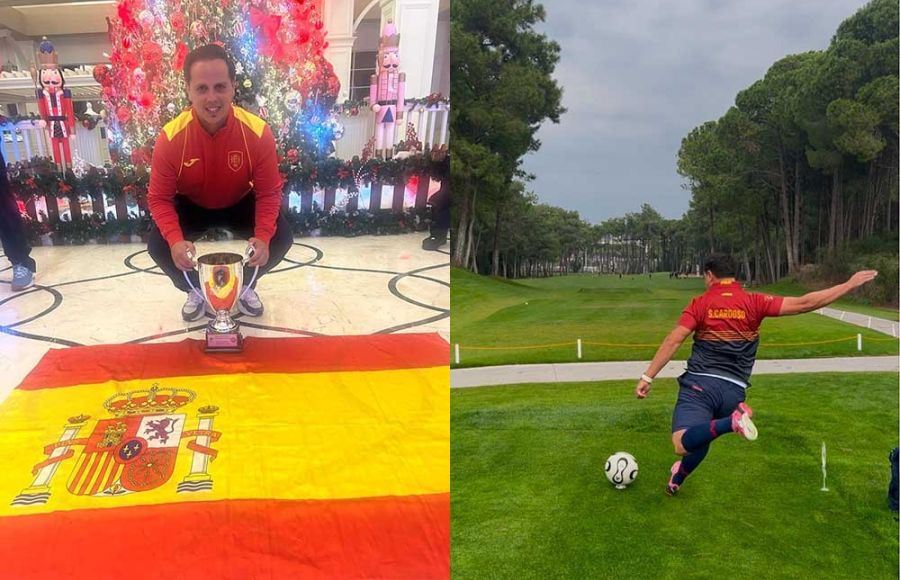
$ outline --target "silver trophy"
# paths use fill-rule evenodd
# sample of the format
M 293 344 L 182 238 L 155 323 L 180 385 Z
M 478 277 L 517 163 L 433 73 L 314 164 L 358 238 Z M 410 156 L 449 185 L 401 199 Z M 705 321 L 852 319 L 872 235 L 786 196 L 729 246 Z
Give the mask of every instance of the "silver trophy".
M 244 258 L 240 254 L 224 252 L 203 255 L 197 260 L 200 285 L 199 291 L 215 314 L 215 318 L 206 327 L 206 352 L 241 352 L 243 347 L 243 338 L 240 332 L 238 322 L 231 318 L 243 289 L 243 272 Z

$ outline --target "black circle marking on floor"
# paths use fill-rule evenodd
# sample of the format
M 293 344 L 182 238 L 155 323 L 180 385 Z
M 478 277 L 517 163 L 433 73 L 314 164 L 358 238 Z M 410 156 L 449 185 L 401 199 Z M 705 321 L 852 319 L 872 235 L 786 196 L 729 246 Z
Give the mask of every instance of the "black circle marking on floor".
M 409 277 L 417 277 L 417 273 L 443 267 L 445 266 L 441 264 L 416 269 L 406 273 L 402 273 L 398 274 L 389 281 L 388 286 L 390 292 L 395 296 L 409 303 L 426 309 L 444 313 L 447 316 L 449 316 L 449 309 L 433 306 L 419 302 L 402 294 L 397 288 L 398 282 L 404 278 Z
M 71 347 L 74 346 L 85 346 L 84 344 L 59 338 L 50 337 L 23 332 L 6 327 L 0 326 L 0 332 L 22 338 L 46 342 L 53 344 L 59 344 Z
M 143 249 L 127 256 L 124 260 L 125 266 L 135 272 L 143 272 L 155 275 L 166 276 L 166 274 L 159 269 L 159 266 L 154 263 L 154 265 L 148 268 L 141 268 L 133 264 L 132 260 L 139 255 L 143 253 L 148 253 L 148 249 Z
M 359 272 L 383 274 L 394 276 L 398 276 L 411 277 L 433 282 L 450 287 L 450 283 L 426 276 L 422 276 L 418 274 L 384 270 L 380 270 L 356 268 L 319 265 L 311 265 L 315 268 L 354 272 Z M 427 267 L 427 269 L 442 267 L 444 264 L 435 265 Z
M 0 302 L 0 305 L 12 299 L 35 292 L 38 290 L 43 290 L 50 293 L 53 297 L 53 304 L 42 312 L 29 318 L 23 320 L 19 320 L 2 328 L 10 329 L 22 325 L 42 317 L 56 309 L 62 304 L 63 300 L 62 294 L 58 291 L 51 287 L 39 286 L 34 286 L 34 291 L 25 291 L 20 294 L 16 294 Z
M 307 244 L 294 242 L 292 246 L 305 247 L 315 252 L 315 257 L 308 261 L 300 262 L 286 257 L 282 259 L 293 266 L 272 270 L 268 274 L 278 273 L 306 266 L 341 271 L 386 274 L 394 277 L 388 282 L 391 293 L 405 302 L 442 313 L 436 316 L 380 330 L 372 334 L 386 334 L 447 318 L 450 314 L 449 310 L 420 303 L 403 295 L 396 287 L 398 281 L 406 277 L 416 278 L 450 287 L 449 283 L 435 278 L 419 275 L 420 272 L 442 267 L 449 267 L 449 263 L 429 266 L 406 272 L 317 265 L 324 257 L 324 253 L 320 248 Z M 48 286 L 38 285 L 0 300 L 0 305 L 37 291 L 45 291 L 51 293 L 54 298 L 53 304 L 42 312 L 27 319 L 18 321 L 6 326 L 0 326 L 0 332 L 13 336 L 55 344 L 69 346 L 85 346 L 81 343 L 66 339 L 29 333 L 14 329 L 14 327 L 23 325 L 50 314 L 62 304 L 63 296 L 56 288 L 81 283 L 105 280 L 132 275 L 140 272 L 160 276 L 167 276 L 156 264 L 147 268 L 142 268 L 135 265 L 133 261 L 138 255 L 149 251 L 145 248 L 128 255 L 123 262 L 129 272 L 115 274 L 93 278 L 64 282 Z M 243 320 L 242 324 L 249 328 L 309 336 L 328 336 L 324 334 L 311 331 L 253 323 Z M 124 344 L 142 343 L 167 337 L 193 333 L 204 329 L 207 325 L 203 324 L 193 327 L 185 328 L 130 340 Z M 243 314 L 237 314 L 234 319 L 243 319 Z M 9 266 L 0 272 L 9 271 L 13 266 Z M 0 280 L 0 283 L 10 284 L 10 282 Z M 211 314 L 207 313 L 206 318 L 212 318 Z M 438 253 L 449 254 L 438 249 Z
M 316 254 L 314 258 L 307 262 L 298 262 L 286 257 L 281 260 L 293 264 L 293 266 L 285 267 L 271 270 L 266 274 L 278 273 L 296 269 L 305 266 L 309 266 L 321 261 L 324 257 L 324 252 L 320 249 L 314 246 L 308 244 L 298 243 L 294 242 L 292 246 L 304 247 L 313 250 Z
M 162 338 L 184 334 L 189 334 L 196 331 L 205 329 L 207 324 L 203 324 L 197 326 L 159 333 L 152 335 L 127 341 L 123 344 L 139 344 Z

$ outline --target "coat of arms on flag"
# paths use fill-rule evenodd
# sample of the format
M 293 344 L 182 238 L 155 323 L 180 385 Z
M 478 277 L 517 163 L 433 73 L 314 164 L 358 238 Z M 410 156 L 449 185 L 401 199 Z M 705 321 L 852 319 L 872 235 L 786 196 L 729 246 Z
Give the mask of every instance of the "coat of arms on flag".
M 0 463 L 6 472 L 0 479 L 0 559 L 3 579 L 52 578 L 122 577 L 130 580 L 155 579 L 177 570 L 176 576 L 218 578 L 394 578 L 447 580 L 450 566 L 450 447 L 448 343 L 435 334 L 290 338 L 246 337 L 244 352 L 227 355 L 207 355 L 202 340 L 51 349 L 0 405 Z M 120 546 L 145 546 L 149 540 L 177 547 L 158 559 L 119 557 Z
M 218 453 L 208 445 L 218 440 L 221 434 L 211 429 L 218 407 L 206 405 L 197 411 L 197 429 L 186 429 L 187 414 L 176 412 L 197 398 L 193 391 L 180 388 L 161 388 L 156 383 L 150 388 L 112 396 L 102 404 L 113 417 L 99 420 L 90 428 L 88 414 L 71 417 L 59 440 L 45 446 L 44 453 L 49 457 L 33 466 L 33 483 L 13 499 L 11 506 L 27 506 L 47 503 L 50 498 L 50 485 L 62 463 L 75 456 L 75 447 L 84 446 L 71 468 L 66 488 L 72 495 L 106 497 L 146 491 L 163 486 L 173 475 L 177 455 L 182 441 L 189 440 L 187 447 L 194 455 L 191 465 L 191 471 L 177 487 L 176 493 L 212 490 L 212 477 L 207 473 L 208 463 Z

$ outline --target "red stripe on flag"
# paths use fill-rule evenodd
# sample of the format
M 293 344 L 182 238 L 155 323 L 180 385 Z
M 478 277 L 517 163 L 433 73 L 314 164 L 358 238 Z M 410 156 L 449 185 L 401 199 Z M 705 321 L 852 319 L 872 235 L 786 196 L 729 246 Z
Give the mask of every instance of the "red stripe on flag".
M 381 335 L 296 338 L 271 338 L 249 337 L 245 339 L 243 352 L 236 354 L 205 354 L 203 340 L 187 339 L 178 343 L 103 345 L 50 350 L 17 388 L 31 390 L 115 381 L 125 381 L 146 378 L 242 373 L 297 373 L 382 370 L 431 367 L 449 365 L 449 344 L 436 334 Z
M 78 461 L 78 468 L 74 476 L 70 480 L 66 488 L 73 494 L 77 493 L 81 479 L 86 467 L 89 463 L 92 457 L 92 453 L 83 453 Z
M 109 453 L 95 453 L 92 458 L 91 465 L 86 476 L 84 478 L 76 493 L 78 495 L 84 495 L 91 480 L 92 479 L 103 456 Z
M 104 489 L 101 485 L 108 476 L 109 472 L 108 469 L 116 470 L 114 465 L 111 469 L 109 466 L 112 457 L 112 453 L 108 452 L 104 454 L 103 463 L 93 485 L 91 487 L 89 494 L 93 495 Z
M 449 493 L 426 496 L 376 498 L 336 501 L 300 501 L 254 500 L 198 502 L 110 509 L 82 510 L 0 518 L 0 560 L 3 564 L 3 577 L 16 579 L 99 578 L 158 579 L 173 577 L 232 579 L 265 578 L 342 578 L 449 579 L 450 550 Z

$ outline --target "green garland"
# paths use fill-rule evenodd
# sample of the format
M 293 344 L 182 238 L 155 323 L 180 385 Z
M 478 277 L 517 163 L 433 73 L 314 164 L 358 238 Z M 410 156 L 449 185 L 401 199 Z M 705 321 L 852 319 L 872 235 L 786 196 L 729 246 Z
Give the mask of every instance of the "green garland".
M 407 208 L 401 213 L 394 213 L 389 210 L 360 210 L 349 212 L 324 212 L 315 204 L 312 211 L 302 212 L 292 209 L 286 216 L 296 237 L 317 236 L 321 235 L 353 237 L 361 235 L 389 235 L 424 231 L 428 229 L 431 220 L 427 211 L 418 211 L 414 208 Z M 97 214 L 76 216 L 72 219 L 62 219 L 53 223 L 25 218 L 26 231 L 31 245 L 42 245 L 48 233 L 54 245 L 80 245 L 89 243 L 130 242 L 133 236 L 140 236 L 145 240 L 150 228 L 150 218 L 146 215 L 139 218 L 109 219 Z M 221 231 L 213 231 L 217 239 L 223 235 Z
M 437 150 L 433 160 L 430 152 L 401 159 L 368 159 L 364 161 L 357 157 L 347 161 L 331 158 L 319 160 L 304 158 L 292 163 L 283 159 L 279 167 L 284 179 L 283 193 L 310 191 L 314 189 L 341 188 L 356 191 L 359 184 L 377 182 L 393 184 L 413 176 L 443 180 L 449 176 L 449 159 L 444 150 Z M 29 161 L 7 164 L 11 189 L 24 202 L 35 196 L 50 196 L 60 198 L 71 198 L 82 195 L 92 197 L 107 194 L 115 196 L 121 193 L 132 195 L 142 206 L 145 202 L 150 175 L 143 166 L 90 167 L 82 176 L 76 176 L 71 169 L 61 174 L 52 159 L 45 157 L 36 157 Z
M 7 116 L 0 114 L 0 125 L 9 124 L 17 124 L 21 122 L 30 122 L 33 126 L 43 119 L 40 115 L 33 113 L 26 115 L 21 115 Z M 92 131 L 103 118 L 99 115 L 76 114 L 75 119 L 78 123 L 78 127 L 84 127 Z
M 449 105 L 449 98 L 445 97 L 440 93 L 434 93 L 422 98 L 408 98 L 404 99 L 405 107 L 409 110 L 416 106 L 421 105 L 427 108 L 433 107 L 439 104 Z M 358 114 L 360 110 L 369 108 L 368 97 L 362 99 L 354 100 L 347 99 L 343 103 L 339 103 L 334 106 L 334 112 L 338 114 L 342 114 L 346 116 L 354 116 Z

